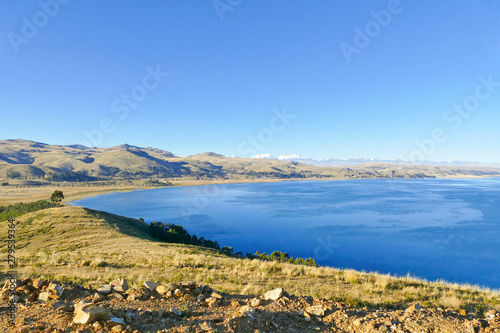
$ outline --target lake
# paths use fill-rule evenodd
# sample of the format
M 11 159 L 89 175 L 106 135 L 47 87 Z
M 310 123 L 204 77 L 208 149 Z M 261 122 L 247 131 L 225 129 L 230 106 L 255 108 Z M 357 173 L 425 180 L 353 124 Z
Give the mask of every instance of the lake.
M 253 253 L 257 250 L 268 253 L 277 250 L 288 252 L 292 257 L 313 257 L 321 265 L 403 275 L 409 274 L 431 280 L 443 279 L 452 282 L 477 284 L 500 289 L 500 178 L 477 179 L 441 179 L 298 181 L 175 187 L 110 194 L 74 201 L 73 204 L 135 218 L 143 217 L 147 222 L 158 221 L 180 224 L 192 234 L 219 242 L 221 246 L 232 246 L 236 252 Z

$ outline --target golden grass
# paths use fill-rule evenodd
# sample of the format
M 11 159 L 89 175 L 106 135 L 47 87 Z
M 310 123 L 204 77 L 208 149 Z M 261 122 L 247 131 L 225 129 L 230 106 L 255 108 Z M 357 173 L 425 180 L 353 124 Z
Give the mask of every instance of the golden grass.
M 312 296 L 342 301 L 358 306 L 405 307 L 417 301 L 426 306 L 475 309 L 479 305 L 500 310 L 500 292 L 468 285 L 448 284 L 441 282 L 429 282 L 411 277 L 397 278 L 385 275 L 324 267 L 314 267 L 229 257 L 217 251 L 193 246 L 155 242 L 149 238 L 146 225 L 136 220 L 80 207 L 59 207 L 27 214 L 17 219 L 17 245 L 18 271 L 22 277 L 41 276 L 59 279 L 70 279 L 81 283 L 94 285 L 107 282 L 118 277 L 126 277 L 132 286 L 138 286 L 147 280 L 170 282 L 191 281 L 208 284 L 221 291 L 245 294 L 259 294 L 276 287 L 282 287 L 291 294 Z M 2 272 L 6 272 L 6 246 L 2 246 L 0 256 Z M 0 222 L 0 241 L 6 245 L 6 222 Z

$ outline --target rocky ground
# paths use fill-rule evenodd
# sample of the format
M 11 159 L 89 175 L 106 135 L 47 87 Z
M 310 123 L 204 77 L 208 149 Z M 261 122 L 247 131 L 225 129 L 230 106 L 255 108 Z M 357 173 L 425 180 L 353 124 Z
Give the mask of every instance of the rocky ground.
M 0 332 L 170 332 L 366 332 L 500 332 L 500 314 L 493 310 L 479 315 L 466 313 L 465 310 L 427 309 L 415 304 L 408 308 L 397 310 L 353 308 L 341 303 L 316 298 L 290 295 L 280 288 L 268 292 L 261 296 L 230 295 L 213 290 L 208 286 L 194 283 L 172 284 L 160 284 L 145 281 L 143 288 L 129 288 L 126 280 L 117 280 L 97 288 L 85 287 L 73 283 L 36 279 L 25 279 L 12 286 L 9 282 L 3 284 L 0 296 Z M 14 326 L 9 325 L 9 298 L 18 302 Z

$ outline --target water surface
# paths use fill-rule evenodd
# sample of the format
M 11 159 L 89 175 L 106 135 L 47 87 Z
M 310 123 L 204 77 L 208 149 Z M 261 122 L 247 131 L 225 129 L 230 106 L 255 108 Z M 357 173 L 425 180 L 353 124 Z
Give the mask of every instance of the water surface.
M 191 234 L 214 240 L 244 253 L 259 251 L 269 253 L 275 250 L 282 250 L 295 257 L 314 257 L 319 264 L 402 275 L 410 274 L 432 280 L 441 279 L 454 282 L 464 282 L 496 288 L 500 288 L 500 178 L 481 179 L 360 180 L 330 181 L 301 181 L 270 183 L 236 184 L 165 188 L 103 195 L 76 201 L 73 204 L 136 218 L 142 217 L 148 222 L 153 220 L 183 225 Z

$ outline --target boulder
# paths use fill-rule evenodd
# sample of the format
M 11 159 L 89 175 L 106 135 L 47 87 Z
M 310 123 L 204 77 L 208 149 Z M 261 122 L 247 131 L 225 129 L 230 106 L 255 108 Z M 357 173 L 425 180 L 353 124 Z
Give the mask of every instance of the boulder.
M 315 305 L 317 306 L 310 306 L 305 309 L 305 312 L 309 314 L 310 315 L 318 316 L 319 317 L 323 317 L 325 314 L 326 308 L 320 305 Z
M 50 283 L 48 287 L 47 286 L 47 290 L 56 295 L 57 295 L 57 298 L 61 297 L 64 291 L 64 289 L 59 285 L 55 283 Z
M 49 301 L 50 297 L 50 293 L 48 292 L 43 292 L 39 294 L 38 298 L 38 302 L 43 303 L 45 303 Z
M 171 290 L 165 285 L 161 284 L 156 287 L 156 293 L 157 291 L 160 295 L 164 295 L 169 291 Z
M 420 311 L 422 309 L 420 305 L 417 303 L 416 303 L 412 305 L 405 310 L 406 313 L 412 313 L 416 311 Z
M 145 287 L 149 289 L 149 291 L 153 292 L 154 290 L 155 292 L 156 287 L 160 285 L 161 284 L 149 281 L 145 281 L 144 284 Z
M 248 305 L 243 305 L 239 310 L 240 314 L 250 316 L 254 314 L 255 312 L 254 308 L 252 306 Z
M 261 300 L 258 298 L 254 298 L 250 301 L 250 305 L 253 307 L 256 307 L 260 305 L 261 304 Z
M 180 289 L 176 289 L 174 293 L 175 296 L 178 297 L 182 297 L 184 296 L 184 292 Z
M 219 301 L 218 299 L 214 297 L 210 297 L 210 298 L 205 299 L 205 301 L 208 307 L 211 308 L 217 308 L 219 305 Z
M 98 306 L 90 305 L 82 308 L 75 306 L 75 315 L 72 321 L 77 324 L 90 324 L 98 320 L 107 320 L 109 313 L 106 309 Z
M 110 293 L 112 288 L 111 285 L 104 285 L 100 286 L 97 290 L 97 292 L 101 293 L 106 295 Z
M 111 287 L 112 285 L 113 289 L 119 292 L 124 292 L 128 290 L 128 284 L 126 279 L 116 279 L 111 282 Z
M 214 292 L 212 292 L 211 295 L 212 298 L 221 299 L 224 297 L 218 293 Z
M 276 300 L 283 296 L 283 290 L 282 288 L 278 288 L 273 290 L 272 290 L 265 293 L 264 296 L 265 300 Z

